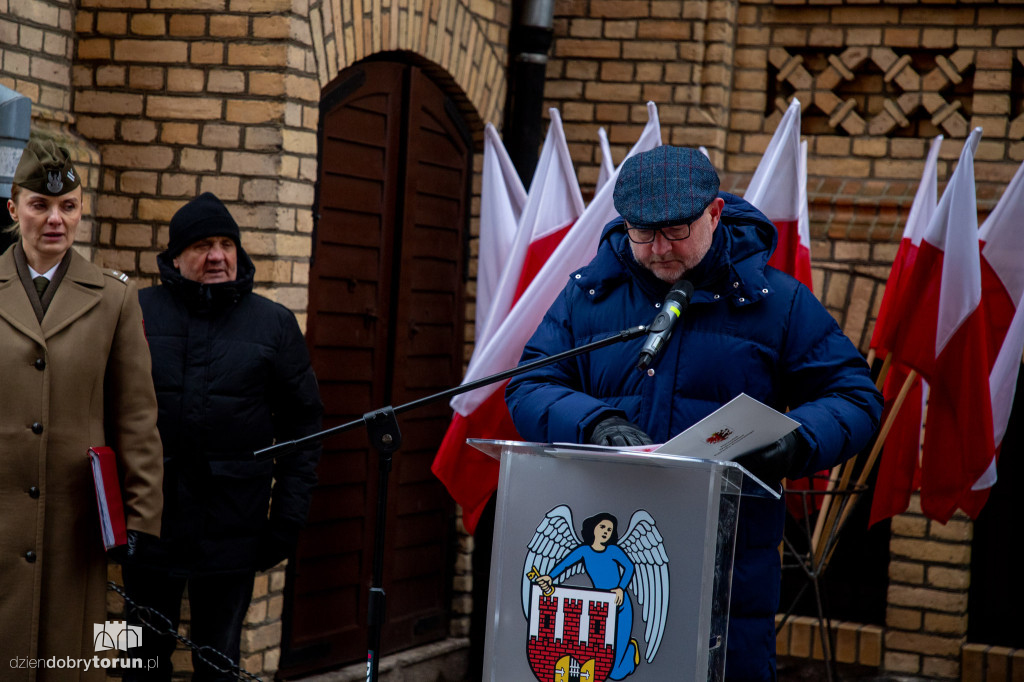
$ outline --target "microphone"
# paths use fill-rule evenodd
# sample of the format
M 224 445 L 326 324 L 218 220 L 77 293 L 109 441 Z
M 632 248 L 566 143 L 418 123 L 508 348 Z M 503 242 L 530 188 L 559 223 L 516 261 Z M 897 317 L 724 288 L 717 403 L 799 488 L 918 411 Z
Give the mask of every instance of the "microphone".
M 688 305 L 694 291 L 692 283 L 681 278 L 672 287 L 666 297 L 661 310 L 648 328 L 649 335 L 640 353 L 637 369 L 641 371 L 647 369 L 670 337 L 674 326 Z

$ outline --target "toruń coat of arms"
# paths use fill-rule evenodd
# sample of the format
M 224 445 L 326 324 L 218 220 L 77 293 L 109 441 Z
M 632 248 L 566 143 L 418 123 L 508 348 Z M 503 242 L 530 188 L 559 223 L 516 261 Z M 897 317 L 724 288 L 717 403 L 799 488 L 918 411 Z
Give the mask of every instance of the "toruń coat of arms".
M 669 562 L 662 537 L 651 515 L 642 509 L 633 513 L 626 533 L 620 538 L 617 518 L 609 513 L 600 513 L 583 520 L 580 536 L 575 531 L 570 508 L 562 504 L 546 514 L 529 543 L 522 580 L 523 609 L 528 621 L 527 658 L 535 677 L 543 682 L 602 682 L 607 679 L 620 680 L 632 674 L 641 663 L 640 645 L 633 633 L 633 599 L 641 608 L 645 623 L 643 659 L 648 663 L 653 662 L 662 641 L 669 608 Z M 571 586 L 562 583 L 578 575 Z M 583 584 L 585 575 L 591 586 Z

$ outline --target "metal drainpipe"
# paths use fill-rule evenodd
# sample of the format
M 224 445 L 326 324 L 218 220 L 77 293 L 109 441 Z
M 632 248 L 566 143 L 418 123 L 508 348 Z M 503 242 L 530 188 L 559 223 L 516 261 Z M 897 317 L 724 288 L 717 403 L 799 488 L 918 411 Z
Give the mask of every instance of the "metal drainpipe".
M 31 121 L 31 101 L 23 95 L 0 84 L 0 253 L 4 252 L 14 241 L 13 236 L 4 229 L 13 223 L 6 205 L 11 193 L 11 183 L 23 150 L 28 141 Z
M 554 0 L 516 0 L 513 5 L 513 22 L 509 36 L 509 55 L 508 84 L 503 131 L 504 144 L 524 184 L 528 187 L 535 171 L 543 135 L 543 122 L 542 115 L 548 51 L 552 41 Z

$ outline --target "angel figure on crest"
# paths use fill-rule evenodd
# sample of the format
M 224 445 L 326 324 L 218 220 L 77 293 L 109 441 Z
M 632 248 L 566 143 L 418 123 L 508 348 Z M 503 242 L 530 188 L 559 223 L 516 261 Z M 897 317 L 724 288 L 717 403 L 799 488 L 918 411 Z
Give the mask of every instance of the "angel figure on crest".
M 528 547 L 522 586 L 524 612 L 529 619 L 530 582 L 536 583 L 546 594 L 574 575 L 585 573 L 594 589 L 612 591 L 617 611 L 617 623 L 615 637 L 615 660 L 609 679 L 622 680 L 635 671 L 640 661 L 639 644 L 633 636 L 633 608 L 630 591 L 641 608 L 645 624 L 645 661 L 652 663 L 663 638 L 669 603 L 669 562 L 662 537 L 651 515 L 642 509 L 633 513 L 626 534 L 620 538 L 618 520 L 613 514 L 602 512 L 585 519 L 581 526 L 581 537 L 576 535 L 570 507 L 561 505 L 549 511 L 538 527 Z

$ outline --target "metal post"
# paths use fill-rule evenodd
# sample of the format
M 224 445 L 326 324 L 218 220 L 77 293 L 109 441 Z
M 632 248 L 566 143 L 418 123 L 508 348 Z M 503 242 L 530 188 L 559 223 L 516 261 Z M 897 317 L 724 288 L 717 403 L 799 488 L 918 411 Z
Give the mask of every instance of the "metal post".
M 31 101 L 23 95 L 0 84 L 0 203 L 5 203 L 11 196 L 11 186 L 16 168 L 29 138 L 31 115 Z M 4 204 L 0 210 L 0 253 L 4 252 L 13 240 L 5 229 L 13 222 Z
M 543 132 L 542 115 L 547 62 L 553 34 L 553 0 L 523 0 L 513 5 L 514 17 L 509 36 L 509 66 L 507 78 L 508 85 L 503 130 L 503 140 L 510 157 L 524 184 L 529 186 L 536 168 Z

